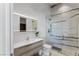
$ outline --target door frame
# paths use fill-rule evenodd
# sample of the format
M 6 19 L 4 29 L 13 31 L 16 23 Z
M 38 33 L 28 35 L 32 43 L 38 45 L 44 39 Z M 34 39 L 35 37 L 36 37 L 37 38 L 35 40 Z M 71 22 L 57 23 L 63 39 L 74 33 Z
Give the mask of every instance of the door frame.
M 13 32 L 13 3 L 11 3 L 10 6 L 10 10 L 11 14 L 10 12 L 11 16 L 10 15 L 11 18 L 10 25 L 11 23 L 10 27 L 10 31 L 11 29 L 10 34 L 11 34 L 10 39 L 11 37 L 10 44 L 11 44 L 10 47 L 10 55 L 13 56 L 14 54 L 14 45 L 13 47 L 14 43 L 14 39 L 13 41 L 14 37 Z

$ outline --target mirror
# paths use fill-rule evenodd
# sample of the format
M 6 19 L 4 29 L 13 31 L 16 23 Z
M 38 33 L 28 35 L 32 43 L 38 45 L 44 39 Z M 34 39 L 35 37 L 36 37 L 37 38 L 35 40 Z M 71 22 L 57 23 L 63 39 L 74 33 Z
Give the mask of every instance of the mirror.
M 26 18 L 20 17 L 20 32 L 26 32 Z
M 36 31 L 37 29 L 37 20 L 32 19 L 32 29 Z

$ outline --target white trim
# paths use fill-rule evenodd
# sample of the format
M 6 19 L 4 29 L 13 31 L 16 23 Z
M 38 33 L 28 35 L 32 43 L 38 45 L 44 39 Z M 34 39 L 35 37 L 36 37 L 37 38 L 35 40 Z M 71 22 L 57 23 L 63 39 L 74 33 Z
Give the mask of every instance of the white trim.
M 6 38 L 6 43 L 5 46 L 6 44 L 5 50 L 6 48 L 6 55 L 10 55 L 10 5 L 9 4 L 5 4 L 5 26 L 6 28 L 5 29 L 6 33 L 5 31 L 6 36 L 5 40 Z
M 0 14 L 1 19 L 0 17 L 1 21 L 0 23 L 1 27 L 1 28 L 0 32 L 1 30 L 0 34 L 1 32 L 0 39 L 0 55 L 1 55 L 5 56 L 6 54 L 6 56 L 9 55 L 10 55 L 10 39 L 11 41 L 10 36 L 11 38 L 10 31 L 10 21 L 11 19 L 10 14 L 11 16 L 10 11 L 11 13 L 10 8 L 11 8 L 9 3 L 5 3 L 4 5 L 3 3 L 1 4 L 0 5 L 1 10 L 0 11 L 1 11 Z
M 14 37 L 13 32 L 14 32 L 13 29 L 13 4 L 12 2 L 10 8 L 11 6 L 11 11 L 10 9 L 11 13 L 11 22 L 10 20 L 11 25 L 10 30 L 11 28 L 11 42 L 10 40 L 11 44 L 10 48 L 11 50 L 9 51 L 11 52 L 9 53 L 14 55 L 14 46 L 13 48 L 14 44 L 14 39 L 13 35 Z

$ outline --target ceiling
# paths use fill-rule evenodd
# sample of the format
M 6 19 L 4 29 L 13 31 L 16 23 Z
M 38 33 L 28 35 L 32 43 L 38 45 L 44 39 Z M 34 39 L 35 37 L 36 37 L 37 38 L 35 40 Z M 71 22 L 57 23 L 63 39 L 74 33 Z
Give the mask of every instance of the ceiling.
M 22 11 L 30 10 L 31 9 L 37 11 L 35 12 L 48 13 L 50 12 L 50 6 L 55 4 L 53 3 L 14 3 L 14 10 L 24 10 Z M 30 8 L 30 9 L 29 10 L 29 8 Z

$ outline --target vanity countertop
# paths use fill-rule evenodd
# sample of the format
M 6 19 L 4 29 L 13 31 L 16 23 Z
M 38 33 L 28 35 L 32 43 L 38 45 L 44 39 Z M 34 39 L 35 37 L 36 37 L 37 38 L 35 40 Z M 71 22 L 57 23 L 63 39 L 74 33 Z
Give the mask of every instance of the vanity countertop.
M 39 41 L 44 40 L 40 38 L 32 38 L 34 39 L 30 39 L 26 41 L 21 42 L 14 44 L 14 49 L 17 48 L 18 48 L 22 46 L 32 44 Z

